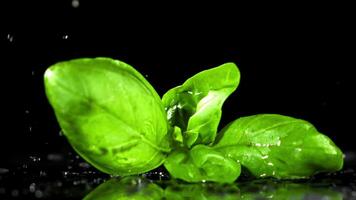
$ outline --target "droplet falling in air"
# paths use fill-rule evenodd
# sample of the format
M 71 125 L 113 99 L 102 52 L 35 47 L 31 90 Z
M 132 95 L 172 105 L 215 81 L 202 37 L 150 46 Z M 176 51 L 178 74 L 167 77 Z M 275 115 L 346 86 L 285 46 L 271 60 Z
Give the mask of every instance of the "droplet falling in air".
M 9 169 L 4 168 L 0 168 L 0 174 L 4 174 L 9 172 Z
M 80 164 L 79 162 L 79 167 L 84 168 L 90 168 L 90 165 L 89 164 L 85 162 L 81 162 Z
M 16 190 L 12 190 L 11 193 L 11 195 L 14 197 L 18 197 L 19 195 L 19 191 L 15 189 Z
M 32 193 L 36 191 L 36 184 L 35 183 L 31 183 L 29 187 L 29 191 Z
M 14 37 L 10 34 L 7 34 L 7 39 L 9 42 L 13 42 Z
M 35 193 L 35 197 L 38 198 L 42 198 L 43 196 L 43 192 L 40 190 L 36 190 Z
M 34 156 L 29 156 L 30 160 L 34 162 L 38 162 L 42 159 L 40 157 Z
M 47 156 L 47 160 L 57 162 L 59 162 L 63 160 L 63 156 L 60 154 L 48 154 Z
M 72 0 L 72 4 L 71 2 L 73 8 L 78 8 L 80 4 L 79 0 Z
M 62 36 L 62 39 L 67 40 L 69 38 L 68 34 L 66 34 Z

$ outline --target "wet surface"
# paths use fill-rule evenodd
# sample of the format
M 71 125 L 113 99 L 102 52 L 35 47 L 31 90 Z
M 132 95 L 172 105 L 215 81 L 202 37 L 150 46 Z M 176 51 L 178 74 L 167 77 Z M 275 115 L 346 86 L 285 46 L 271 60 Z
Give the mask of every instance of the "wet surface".
M 84 199 L 102 199 L 139 198 L 147 199 L 148 196 L 152 199 L 324 199 L 356 199 L 356 186 L 355 157 L 355 153 L 347 153 L 345 159 L 345 167 L 341 172 L 326 174 L 320 174 L 305 180 L 289 180 L 261 179 L 257 180 L 243 176 L 239 178 L 235 184 L 223 185 L 211 183 L 189 184 L 171 179 L 167 173 L 163 168 L 141 175 L 137 176 L 123 178 L 110 176 L 99 172 L 84 161 L 74 153 L 67 154 L 52 154 L 32 156 L 20 158 L 21 163 L 13 163 L 14 165 L 7 168 L 0 166 L 0 199 Z

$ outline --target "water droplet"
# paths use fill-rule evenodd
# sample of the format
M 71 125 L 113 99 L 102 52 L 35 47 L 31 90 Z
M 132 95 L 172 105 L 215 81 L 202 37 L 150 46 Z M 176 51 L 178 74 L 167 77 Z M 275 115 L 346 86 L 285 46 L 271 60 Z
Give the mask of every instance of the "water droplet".
M 39 157 L 33 156 L 29 156 L 30 160 L 34 162 L 38 162 L 42 159 Z
M 146 73 L 145 77 L 147 78 L 148 76 Z
M 80 4 L 79 0 L 72 0 L 72 4 L 71 2 L 73 8 L 78 8 Z
M 33 69 L 31 72 L 32 77 L 33 76 L 35 75 L 35 71 Z
M 29 132 L 32 132 L 32 126 L 29 126 Z
M 300 152 L 301 151 L 303 150 L 300 148 L 296 148 L 296 150 Z
M 205 183 L 206 183 L 206 180 L 203 180 L 200 182 Z
M 274 170 L 272 173 L 273 177 L 274 176 L 276 172 Z
M 47 174 L 45 171 L 40 171 L 40 177 L 44 177 L 48 175 Z
M 273 163 L 272 162 L 268 162 L 267 165 L 272 166 L 273 166 Z
M 67 40 L 69 38 L 68 34 L 66 34 L 62 36 L 62 39 Z
M 9 42 L 13 42 L 13 38 L 14 39 L 13 35 L 9 34 L 7 34 L 7 39 Z
M 16 190 L 12 190 L 11 193 L 12 196 L 15 197 L 19 196 L 19 191 L 15 189 Z
M 25 110 L 25 114 L 29 114 L 31 112 L 29 110 Z
M 35 195 L 36 198 L 42 198 L 43 196 L 43 192 L 40 190 L 36 190 Z
M 351 196 L 356 197 L 356 191 L 352 191 Z
M 260 158 L 265 159 L 266 159 L 270 156 L 267 155 L 265 155 Z
M 36 191 L 36 184 L 35 183 L 31 183 L 29 187 L 29 191 L 32 193 Z
M 267 175 L 264 173 L 259 176 L 261 177 L 265 177 Z
M 90 165 L 89 164 L 85 162 L 81 162 L 80 164 L 79 162 L 79 167 L 86 168 L 90 168 Z
M 281 144 L 281 140 L 278 140 L 277 145 L 278 146 L 282 145 Z
M 56 181 L 56 186 L 59 187 L 60 187 L 64 184 L 60 181 L 58 181 L 57 183 Z
M 48 154 L 47 156 L 47 160 L 52 161 L 58 162 L 63 160 L 63 156 L 60 154 Z
M 63 136 L 64 133 L 61 131 L 63 130 L 59 131 L 59 136 Z
M 260 147 L 262 145 L 260 143 L 256 143 L 255 145 L 256 147 Z
M 0 168 L 0 174 L 4 174 L 9 172 L 9 169 L 4 168 Z

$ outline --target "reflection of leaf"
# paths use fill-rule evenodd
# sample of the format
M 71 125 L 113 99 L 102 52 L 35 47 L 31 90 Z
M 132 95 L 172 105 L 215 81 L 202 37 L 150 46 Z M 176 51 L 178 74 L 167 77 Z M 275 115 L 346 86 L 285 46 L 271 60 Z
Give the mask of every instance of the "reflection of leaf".
M 180 128 L 183 134 L 185 144 L 190 147 L 194 144 L 209 144 L 214 141 L 221 116 L 221 109 L 223 104 L 226 99 L 238 86 L 240 78 L 240 74 L 238 69 L 234 63 L 227 63 L 218 67 L 203 71 L 190 78 L 181 85 L 171 89 L 163 96 L 162 101 L 167 111 L 168 118 L 169 122 L 172 126 L 176 126 Z
M 168 186 L 165 190 L 165 195 L 166 199 L 179 200 L 193 199 L 196 200 L 235 200 L 240 199 L 240 191 L 236 185 L 222 185 L 210 183 L 208 184 L 172 184 Z
M 138 177 L 126 177 L 120 180 L 118 179 L 112 179 L 102 184 L 95 189 L 84 198 L 84 200 L 127 200 L 131 199 L 140 200 L 151 200 L 162 199 L 164 193 L 162 188 L 157 185 L 146 180 Z
M 324 187 L 318 186 L 314 186 L 310 184 L 295 183 L 286 181 L 278 181 L 266 179 L 235 184 L 200 183 L 194 184 L 180 183 L 169 181 L 155 183 L 146 179 L 138 177 L 127 177 L 122 179 L 112 179 L 100 185 L 84 198 L 84 200 L 110 200 L 133 199 L 139 200 L 142 199 L 157 200 L 161 199 L 174 200 L 187 200 L 191 199 L 198 200 L 230 200 L 241 199 L 252 200 L 259 199 L 298 200 L 306 200 L 310 199 L 317 200 L 342 200 L 342 193 L 332 190 L 326 185 Z
M 251 200 L 258 199 L 278 199 L 287 200 L 291 199 L 296 200 L 322 200 L 326 199 L 331 200 L 342 200 L 342 194 L 338 192 L 331 190 L 328 188 L 313 187 L 313 186 L 306 184 L 302 184 L 286 182 L 275 182 L 267 180 L 261 181 L 255 181 L 246 183 L 238 184 L 241 191 L 241 199 Z

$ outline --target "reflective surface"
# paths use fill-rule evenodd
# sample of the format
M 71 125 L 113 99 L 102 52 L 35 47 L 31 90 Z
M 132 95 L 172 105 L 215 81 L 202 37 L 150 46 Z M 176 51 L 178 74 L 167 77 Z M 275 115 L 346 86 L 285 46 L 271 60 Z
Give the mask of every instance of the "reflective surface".
M 26 158 L 18 158 L 22 164 L 7 168 L 0 167 L 0 199 L 105 199 L 109 200 L 114 199 L 324 199 L 356 199 L 356 190 L 355 153 L 347 153 L 345 160 L 345 167 L 343 171 L 331 174 L 321 174 L 305 180 L 286 180 L 282 181 L 273 179 L 265 179 L 255 180 L 245 176 L 240 177 L 237 182 L 233 184 L 225 185 L 210 183 L 190 184 L 175 180 L 171 180 L 166 171 L 162 168 L 152 172 L 136 176 L 121 178 L 111 177 L 101 173 L 94 169 L 80 158 L 74 154 L 65 155 L 61 154 L 52 154 L 33 156 Z

